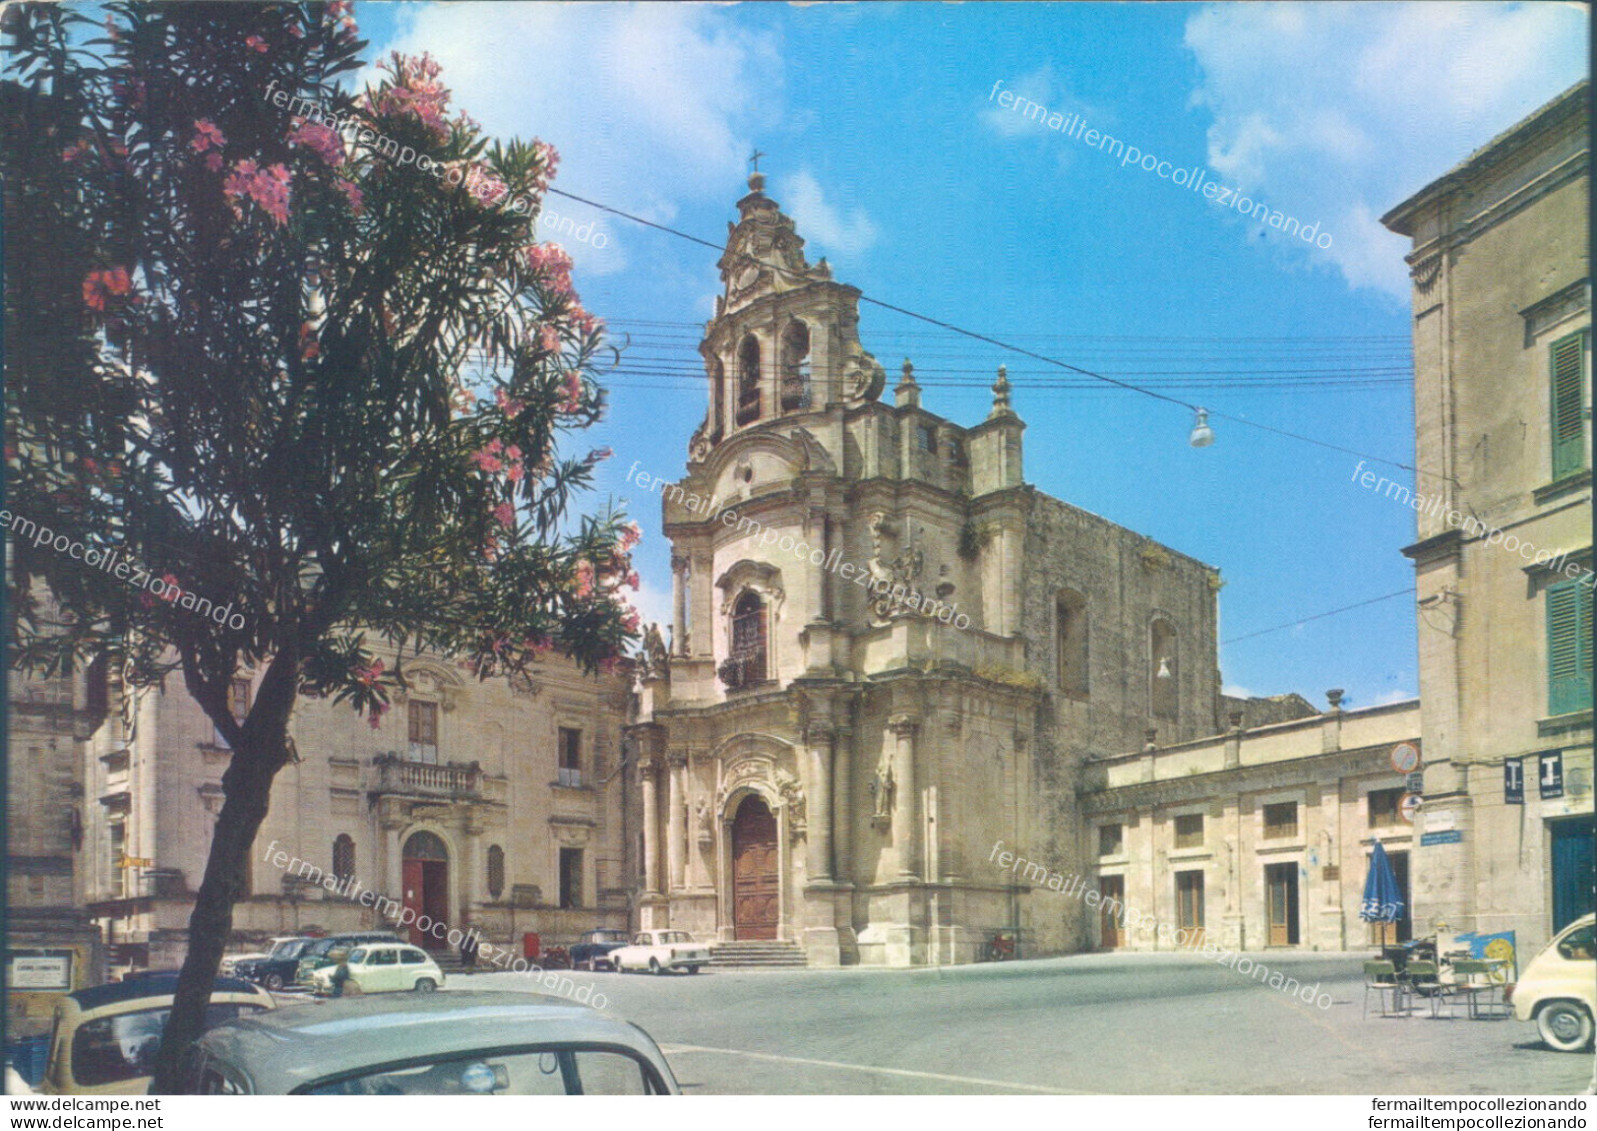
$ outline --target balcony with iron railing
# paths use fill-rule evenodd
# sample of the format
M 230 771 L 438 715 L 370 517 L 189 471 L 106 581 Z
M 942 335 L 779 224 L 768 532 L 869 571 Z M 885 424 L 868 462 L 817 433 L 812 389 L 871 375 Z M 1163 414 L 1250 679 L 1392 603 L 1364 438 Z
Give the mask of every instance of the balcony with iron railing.
M 747 650 L 735 652 L 718 666 L 717 674 L 729 691 L 743 690 L 767 682 L 766 658 L 762 650 Z

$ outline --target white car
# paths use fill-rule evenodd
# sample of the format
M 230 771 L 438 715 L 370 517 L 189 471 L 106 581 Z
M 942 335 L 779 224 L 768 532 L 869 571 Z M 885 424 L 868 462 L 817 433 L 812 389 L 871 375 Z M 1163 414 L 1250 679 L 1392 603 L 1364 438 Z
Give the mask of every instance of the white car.
M 1573 1052 L 1583 1051 L 1593 1045 L 1594 1018 L 1597 1014 L 1597 916 L 1589 914 L 1566 926 L 1530 963 L 1508 994 L 1517 1020 L 1536 1022 L 1543 1041 L 1554 1050 Z
M 681 930 L 653 930 L 640 932 L 635 935 L 632 944 L 610 952 L 609 958 L 618 972 L 647 970 L 655 974 L 663 974 L 666 970 L 686 969 L 689 974 L 695 974 L 710 961 L 710 952 L 707 946 L 695 942 L 689 933 Z
M 444 986 L 444 975 L 437 963 L 422 949 L 405 944 L 370 943 L 353 947 L 342 966 L 335 964 L 317 969 L 311 974 L 318 994 L 337 993 L 335 978 L 341 968 L 347 968 L 348 978 L 343 984 L 343 992 L 365 994 L 406 991 L 429 992 Z

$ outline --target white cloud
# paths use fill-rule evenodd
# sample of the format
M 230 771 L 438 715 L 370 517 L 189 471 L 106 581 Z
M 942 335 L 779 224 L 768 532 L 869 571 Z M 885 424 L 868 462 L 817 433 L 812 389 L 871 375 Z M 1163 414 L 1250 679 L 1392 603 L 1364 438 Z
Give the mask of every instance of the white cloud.
M 1379 693 L 1368 706 L 1376 707 L 1405 701 L 1418 698 L 1417 692 L 1396 689 Z
M 1382 228 L 1377 218 L 1586 73 L 1587 14 L 1582 6 L 1545 4 L 1428 2 L 1403 4 L 1292 3 L 1211 5 L 1187 22 L 1185 40 L 1202 73 L 1192 101 L 1214 114 L 1208 133 L 1208 164 L 1243 190 L 1307 224 L 1316 221 L 1334 237 L 1330 249 L 1303 249 L 1302 254 L 1331 261 L 1353 287 L 1375 287 L 1406 300 L 1410 286 L 1402 259 L 1408 242 Z
M 774 193 L 784 212 L 793 218 L 798 232 L 810 244 L 817 245 L 822 252 L 834 258 L 856 258 L 874 244 L 879 233 L 876 227 L 863 208 L 855 207 L 845 216 L 842 211 L 826 200 L 820 184 L 806 168 L 778 180 Z M 819 257 L 812 252 L 807 252 L 807 258 L 813 262 Z
M 661 223 L 674 220 L 684 199 L 732 200 L 739 191 L 752 138 L 780 120 L 782 59 L 774 37 L 737 28 L 728 13 L 709 6 L 669 4 L 616 5 L 467 3 L 429 6 L 417 10 L 397 39 L 371 51 L 375 59 L 394 49 L 414 54 L 427 50 L 440 62 L 455 103 L 481 122 L 491 137 L 538 137 L 557 146 L 563 160 L 553 185 Z M 595 223 L 607 238 L 603 249 L 569 238 L 560 240 L 582 270 L 604 275 L 624 268 L 630 223 L 551 193 L 545 205 L 560 215 Z
M 1222 694 L 1237 698 L 1252 698 L 1253 694 L 1251 691 L 1238 685 L 1228 685 L 1222 687 Z

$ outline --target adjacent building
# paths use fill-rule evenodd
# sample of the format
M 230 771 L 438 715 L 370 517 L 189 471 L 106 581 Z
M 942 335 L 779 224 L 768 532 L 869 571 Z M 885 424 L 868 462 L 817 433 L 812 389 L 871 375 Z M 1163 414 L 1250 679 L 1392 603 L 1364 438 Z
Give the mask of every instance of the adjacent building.
M 1597 905 L 1592 784 L 1592 543 L 1588 85 L 1582 81 L 1383 216 L 1387 228 L 1412 239 L 1417 478 L 1410 504 L 1417 512 L 1417 539 L 1403 551 L 1413 560 L 1418 588 L 1421 724 L 1425 746 L 1424 797 L 1415 865 L 1415 912 L 1428 926 L 1486 934 L 1514 931 L 1521 953 L 1539 948 L 1553 930 Z
M 536 678 L 476 680 L 455 663 L 434 657 L 404 659 L 409 687 L 375 729 L 346 705 L 301 698 L 289 731 L 298 758 L 279 773 L 250 864 L 249 893 L 234 909 L 235 942 L 245 944 L 278 935 L 388 926 L 404 906 L 452 928 L 472 924 L 492 941 L 520 943 L 526 932 L 565 938 L 598 925 L 626 927 L 629 915 L 623 768 L 619 743 L 626 698 L 624 677 L 587 677 L 567 662 L 551 655 Z M 86 906 L 102 927 L 117 965 L 176 966 L 184 953 L 195 888 L 202 875 L 231 752 L 179 683 L 132 693 L 111 685 L 105 694 L 129 703 L 125 717 L 114 713 L 81 745 L 87 794 L 80 872 Z M 447 948 L 447 933 L 411 929 L 412 941 L 431 950 Z M 234 710 L 243 715 L 254 691 L 251 679 L 239 678 L 233 690 Z

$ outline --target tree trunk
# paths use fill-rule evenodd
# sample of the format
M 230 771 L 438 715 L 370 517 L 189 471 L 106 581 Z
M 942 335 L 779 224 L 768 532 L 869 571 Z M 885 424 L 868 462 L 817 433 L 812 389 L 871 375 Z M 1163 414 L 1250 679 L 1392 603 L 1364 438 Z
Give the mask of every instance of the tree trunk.
M 269 807 L 270 790 L 276 774 L 288 760 L 287 728 L 294 704 L 298 671 L 297 652 L 279 652 L 262 679 L 256 700 L 234 746 L 232 761 L 223 777 L 224 803 L 215 824 L 205 872 L 189 922 L 188 948 L 175 991 L 174 1002 L 157 1055 L 150 1093 L 175 1094 L 180 1055 L 201 1033 L 221 959 L 232 930 L 233 906 L 245 893 L 245 862 Z M 190 680 L 191 695 L 197 686 Z

